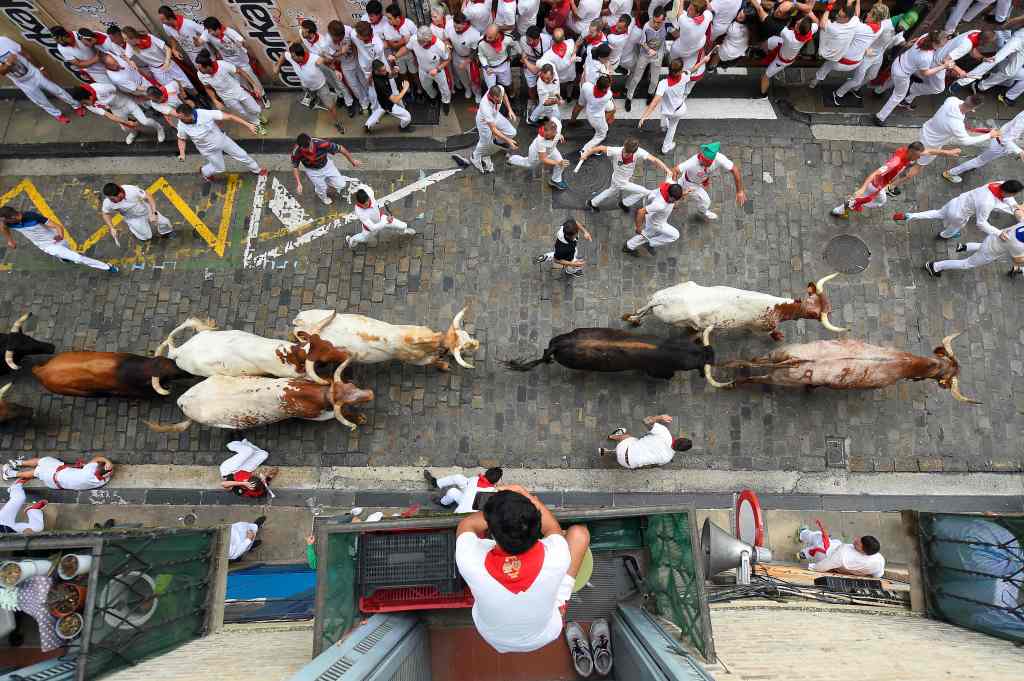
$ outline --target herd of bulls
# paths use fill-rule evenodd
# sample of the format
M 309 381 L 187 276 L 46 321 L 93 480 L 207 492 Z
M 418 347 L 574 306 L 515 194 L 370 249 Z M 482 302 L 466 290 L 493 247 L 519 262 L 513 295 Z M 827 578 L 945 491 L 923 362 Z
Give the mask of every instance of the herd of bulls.
M 172 331 L 151 357 L 115 352 L 61 352 L 31 370 L 45 389 L 61 395 L 138 397 L 171 394 L 163 382 L 204 376 L 178 397 L 177 403 L 187 419 L 170 425 L 147 422 L 157 432 L 182 432 L 194 423 L 233 430 L 252 428 L 291 418 L 338 421 L 352 429 L 366 420 L 352 409 L 375 398 L 373 392 L 351 383 L 350 364 L 393 361 L 448 370 L 447 356 L 464 368 L 474 368 L 463 356 L 479 348 L 479 342 L 462 329 L 465 307 L 443 333 L 423 326 L 395 325 L 363 316 L 324 310 L 304 310 L 293 320 L 291 341 L 269 339 L 239 330 L 217 330 L 212 322 L 190 318 Z M 901 381 L 933 379 L 961 402 L 978 403 L 960 393 L 959 367 L 951 346 L 958 334 L 948 335 L 929 357 L 849 339 L 823 340 L 783 346 L 765 356 L 717 364 L 710 342 L 711 331 L 758 330 L 781 342 L 780 322 L 814 318 L 832 333 L 846 331 L 830 322 L 831 305 L 823 288 L 836 274 L 808 284 L 806 298 L 785 298 L 723 286 L 705 287 L 690 281 L 656 292 L 642 308 L 622 318 L 636 327 L 651 312 L 664 323 L 694 331 L 690 338 L 643 335 L 613 328 L 581 328 L 552 338 L 540 359 L 505 361 L 507 368 L 524 372 L 551 360 L 571 369 L 602 372 L 639 371 L 653 377 L 670 379 L 676 371 L 701 370 L 711 386 L 723 389 L 745 383 L 844 389 L 876 389 Z M 28 315 L 24 313 L 0 339 L 4 357 L 0 372 L 16 371 L 23 356 L 55 353 L 54 345 L 36 340 L 21 332 Z M 28 417 L 32 410 L 3 401 L 9 385 L 0 389 L 0 421 Z M 722 384 L 713 376 L 713 367 L 738 370 L 735 379 Z M 175 336 L 190 329 L 195 335 L 176 346 Z

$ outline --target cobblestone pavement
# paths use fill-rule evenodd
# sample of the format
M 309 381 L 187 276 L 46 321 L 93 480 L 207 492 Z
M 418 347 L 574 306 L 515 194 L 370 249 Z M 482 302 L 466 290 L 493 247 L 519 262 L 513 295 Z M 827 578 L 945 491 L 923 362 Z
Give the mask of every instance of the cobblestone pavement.
M 165 180 L 205 224 L 222 254 L 186 227 L 177 241 L 126 252 L 139 268 L 114 276 L 52 262 L 23 243 L 14 256 L 1 250 L 6 317 L 28 308 L 37 313 L 29 332 L 64 349 L 151 351 L 185 316 L 209 316 L 221 325 L 284 338 L 295 314 L 305 308 L 329 308 L 445 329 L 462 305 L 469 305 L 466 328 L 482 342 L 474 371 L 455 367 L 450 373 L 393 364 L 356 367 L 357 382 L 376 391 L 366 425 L 351 434 L 338 423 L 288 422 L 246 433 L 281 463 L 295 465 L 475 465 L 499 460 L 507 466 L 588 468 L 615 465 L 598 460 L 594 450 L 615 425 L 638 428 L 645 414 L 668 412 L 696 443 L 693 451 L 676 457 L 672 467 L 820 470 L 832 465 L 858 471 L 1020 470 L 1022 454 L 1015 437 L 1024 404 L 1017 287 L 998 265 L 932 281 L 921 269 L 923 262 L 953 249 L 934 240 L 934 223 L 892 223 L 891 211 L 918 206 L 936 208 L 958 191 L 941 179 L 941 159 L 886 209 L 838 222 L 827 211 L 886 158 L 888 148 L 867 143 L 815 142 L 806 127 L 789 121 L 693 123 L 674 152 L 680 161 L 712 135 L 740 165 L 751 200 L 743 209 L 734 204 L 730 177 L 716 178 L 711 196 L 721 221 L 704 224 L 680 207 L 671 218 L 683 237 L 651 258 L 631 259 L 619 252 L 631 220 L 614 208 L 596 214 L 575 210 L 591 192 L 602 188 L 611 170 L 605 160 L 590 161 L 579 176 L 566 173 L 573 190 L 559 197 L 539 177 L 500 164 L 494 176 L 463 171 L 394 203 L 394 211 L 420 232 L 415 238 L 350 251 L 341 236 L 355 231 L 354 222 L 329 230 L 331 213 L 307 193 L 300 202 L 323 237 L 287 252 L 285 245 L 309 226 L 290 231 L 265 209 L 253 244 L 287 253 L 255 271 L 242 266 L 255 178 L 240 175 L 229 216 L 223 215 L 228 187 L 206 190 L 195 175 L 168 175 Z M 933 382 L 905 383 L 882 391 L 849 393 L 761 388 L 715 391 L 695 371 L 664 382 L 635 374 L 584 374 L 552 364 L 525 374 L 507 372 L 499 362 L 514 356 L 538 356 L 551 336 L 581 326 L 624 326 L 618 319 L 660 288 L 690 279 L 791 296 L 831 270 L 822 258 L 828 239 L 847 232 L 861 236 L 872 253 L 867 270 L 830 283 L 835 323 L 851 327 L 851 336 L 928 355 L 946 333 L 967 329 L 957 346 L 963 391 L 984 401 L 983 406 L 962 406 Z M 94 448 L 124 462 L 217 464 L 232 433 L 200 427 L 173 436 L 150 433 L 140 419 L 181 420 L 173 400 L 82 399 L 47 395 L 23 369 L 8 399 L 36 408 L 34 422 L 0 425 L 0 450 L 68 453 Z M 101 225 L 94 193 L 107 177 L 28 178 L 80 241 Z M 586 222 L 596 238 L 582 250 L 590 265 L 584 278 L 568 281 L 532 259 L 550 247 L 557 224 L 572 214 Z M 743 357 L 772 348 L 768 337 L 741 335 L 715 339 L 719 359 Z M 421 179 L 418 171 L 356 173 L 382 196 Z M 829 337 L 819 325 L 801 322 L 784 327 L 792 342 Z M 1002 161 L 968 178 L 962 188 L 979 185 L 1014 167 Z M 825 453 L 827 436 L 849 438 L 848 455 Z M 89 251 L 101 258 L 119 255 L 108 238 Z M 160 196 L 160 208 L 181 228 L 188 221 Z M 643 328 L 650 333 L 671 333 L 652 317 Z M 15 187 L 26 178 L 2 177 L 0 193 Z M 275 177 L 291 190 L 290 176 L 276 172 L 266 187 L 270 196 Z M 570 130 L 570 150 L 590 135 Z M 157 176 L 118 177 L 148 186 Z M 645 148 L 656 149 L 660 140 L 645 132 Z M 26 207 L 26 193 L 4 199 Z M 652 187 L 660 180 L 649 170 L 644 181 Z M 625 129 L 614 128 L 610 139 L 620 141 Z

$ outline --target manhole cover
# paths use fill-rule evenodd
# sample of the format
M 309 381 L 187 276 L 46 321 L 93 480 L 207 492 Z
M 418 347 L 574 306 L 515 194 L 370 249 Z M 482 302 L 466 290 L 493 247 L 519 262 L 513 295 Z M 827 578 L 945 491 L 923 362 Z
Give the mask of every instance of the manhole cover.
M 829 241 L 824 252 L 824 260 L 835 270 L 847 274 L 859 273 L 865 270 L 870 260 L 871 253 L 864 241 L 854 235 L 844 234 L 835 237 Z
M 579 172 L 572 172 L 579 159 L 579 154 L 573 153 L 568 159 L 571 165 L 564 171 L 564 179 L 570 187 L 565 191 L 553 191 L 552 196 L 552 206 L 556 209 L 582 209 L 587 201 L 594 193 L 602 191 L 609 186 L 611 175 L 611 165 L 607 157 L 589 158 L 580 168 Z M 608 205 L 615 206 L 610 201 Z

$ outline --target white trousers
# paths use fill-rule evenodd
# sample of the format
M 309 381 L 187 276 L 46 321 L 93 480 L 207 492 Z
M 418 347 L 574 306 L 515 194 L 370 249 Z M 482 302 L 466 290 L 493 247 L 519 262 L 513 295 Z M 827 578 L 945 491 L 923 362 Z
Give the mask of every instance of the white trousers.
M 481 99 L 482 93 L 481 86 L 473 84 L 470 71 L 470 63 L 474 60 L 472 56 L 465 57 L 455 54 L 452 63 L 453 71 L 454 75 L 462 87 L 468 98 L 470 94 L 477 100 Z
M 830 538 L 830 545 L 827 551 L 823 547 L 823 533 L 820 531 L 812 531 L 808 529 L 804 529 L 800 531 L 799 538 L 802 545 L 803 545 L 801 553 L 806 560 L 812 561 L 818 561 L 834 552 L 843 543 L 839 540 Z
M 541 167 L 542 169 L 547 165 L 542 163 L 537 155 L 531 149 L 529 156 L 515 155 L 511 155 L 508 159 L 509 163 L 515 166 L 525 168 L 532 168 Z M 551 168 L 551 179 L 556 182 L 561 182 L 564 169 L 560 164 L 555 166 L 547 166 Z M 563 158 L 560 152 L 556 148 L 547 155 L 549 159 L 561 162 Z
M 357 62 L 352 64 L 342 64 L 342 72 L 346 85 L 363 109 L 369 108 L 370 102 L 368 87 L 365 74 Z
M 606 118 L 605 111 L 598 114 L 587 114 L 587 120 L 595 132 L 590 140 L 583 145 L 581 153 L 585 152 L 596 146 L 600 145 L 605 139 L 609 130 L 609 126 Z
M 653 95 L 656 91 L 659 80 L 661 63 L 664 57 L 664 46 L 653 57 L 649 56 L 647 49 L 641 45 L 626 86 L 627 98 L 633 99 L 637 87 L 645 71 L 650 69 L 648 93 Z
M 358 180 L 346 176 L 342 176 L 332 160 L 329 157 L 324 167 L 319 169 L 313 169 L 302 166 L 303 173 L 308 177 L 314 188 L 315 193 L 323 200 L 327 198 L 327 192 L 328 188 L 333 189 L 340 194 L 340 193 L 347 183 L 354 182 Z
M 224 172 L 226 167 L 224 158 L 225 154 L 246 166 L 253 173 L 259 173 L 260 167 L 258 163 L 233 140 L 225 135 L 219 149 L 210 152 L 200 151 L 201 155 L 206 159 L 207 163 L 202 166 L 201 171 L 204 176 L 208 178 L 214 175 Z
M 407 127 L 411 121 L 411 113 L 399 104 L 393 104 L 390 113 L 379 106 L 375 106 L 367 120 L 365 126 L 372 129 L 381 119 L 386 114 L 390 114 L 399 120 L 401 129 Z
M 1011 84 L 1006 93 L 1007 98 L 1014 100 L 1024 93 L 1024 67 L 1016 72 L 1009 75 L 1002 71 L 994 72 L 983 81 L 979 86 L 979 90 L 983 91 L 987 90 L 996 85 L 1007 83 Z
M 836 95 L 841 98 L 851 91 L 859 89 L 867 82 L 874 79 L 878 74 L 883 62 L 883 55 L 880 54 L 875 57 L 865 57 L 857 66 L 853 73 L 836 91 Z
M 220 464 L 219 472 L 222 478 L 239 471 L 254 472 L 269 456 L 268 452 L 251 443 L 246 439 L 228 443 L 227 448 L 236 453 Z
M 909 76 L 898 76 L 894 74 L 880 92 L 877 88 L 876 93 L 881 94 L 885 89 L 892 88 L 892 93 L 884 106 L 876 115 L 882 121 L 886 120 L 900 102 L 904 100 L 910 88 L 911 80 Z
M 245 120 L 253 124 L 259 124 L 262 111 L 262 106 L 251 95 L 243 91 L 243 97 L 236 99 L 229 99 L 221 97 L 225 107 Z
M 489 156 L 495 152 L 499 147 L 494 144 L 494 136 L 490 127 L 486 125 L 482 128 L 478 128 L 478 142 L 472 154 L 472 159 L 475 163 L 479 163 L 483 156 Z M 503 115 L 499 113 L 497 117 L 496 126 L 500 132 L 510 138 L 514 139 L 516 134 L 516 129 L 508 119 Z
M 698 215 L 702 216 L 706 216 L 711 204 L 710 196 L 705 188 L 700 184 L 689 183 L 684 180 L 679 183 L 684 189 L 689 188 L 693 190 L 688 199 L 693 202 L 697 210 Z
M 952 200 L 939 209 L 912 213 L 906 213 L 906 220 L 927 220 L 938 219 L 943 221 L 943 229 L 942 233 L 949 236 L 962 229 L 974 214 L 964 216 L 956 212 Z
M 321 65 L 319 67 L 326 79 L 328 87 L 338 95 L 342 97 L 346 106 L 350 106 L 354 102 L 352 94 L 339 74 L 333 67 Z
M 617 185 L 613 183 L 607 188 L 590 200 L 592 204 L 599 207 L 605 201 L 612 198 L 619 197 L 625 205 L 630 206 L 634 205 L 644 197 L 650 190 L 642 185 L 631 182 Z
M 111 266 L 104 262 L 90 258 L 71 249 L 64 241 L 43 245 L 35 244 L 41 251 L 59 259 L 83 265 L 100 270 L 109 270 Z
M 118 117 L 126 119 L 133 119 L 142 126 L 157 130 L 162 128 L 163 126 L 158 120 L 147 117 L 142 108 L 132 99 L 120 93 L 111 107 L 111 112 Z M 120 126 L 123 131 L 131 131 L 124 126 Z
M 231 525 L 229 535 L 229 560 L 236 560 L 242 556 L 252 545 L 255 540 L 248 537 L 248 532 L 258 533 L 259 527 L 255 523 L 241 522 L 236 522 Z
M 658 226 L 646 225 L 642 234 L 635 234 L 625 243 L 628 249 L 634 251 L 646 242 L 652 247 L 656 247 L 668 244 L 678 240 L 680 235 L 678 230 L 668 223 Z
M 61 111 L 50 102 L 47 95 L 52 95 L 63 101 L 73 108 L 82 106 L 75 100 L 61 87 L 41 74 L 36 74 L 34 78 L 26 82 L 15 82 L 16 86 L 24 93 L 27 98 L 51 116 L 56 117 L 61 115 Z
M 837 61 L 824 61 L 822 65 L 816 72 L 813 80 L 817 83 L 825 80 L 829 73 L 833 71 L 840 72 L 847 72 L 856 70 L 862 62 L 850 65 L 841 63 Z
M 919 96 L 928 96 L 941 93 L 945 90 L 945 71 L 925 78 L 920 82 L 913 83 L 909 89 L 906 99 L 907 102 L 911 102 Z
M 23 533 L 26 529 L 30 529 L 34 532 L 41 532 L 44 528 L 44 516 L 42 510 L 32 509 L 26 511 L 28 522 L 22 523 L 15 520 L 26 500 L 26 496 L 23 484 L 19 483 L 9 486 L 9 500 L 0 509 L 0 524 L 9 527 L 17 533 Z
M 459 474 L 455 474 L 437 479 L 437 485 L 439 489 L 448 488 L 440 500 L 443 505 L 457 504 L 462 500 L 464 493 L 470 482 L 466 476 Z
M 153 227 L 148 214 L 138 217 L 122 216 L 125 223 L 133 235 L 137 238 L 144 241 L 149 240 L 154 236 Z M 169 219 L 158 212 L 156 221 L 157 231 L 161 234 L 168 234 L 173 231 L 173 227 Z
M 996 258 L 991 255 L 986 251 L 980 251 L 982 244 L 979 242 L 969 242 L 965 244 L 967 251 L 970 255 L 964 259 L 953 259 L 934 262 L 933 267 L 935 271 L 954 270 L 964 270 L 976 268 L 990 263 L 996 261 Z
M 156 81 L 165 86 L 172 81 L 177 81 L 184 86 L 190 86 L 190 82 L 187 76 L 177 63 L 171 61 L 168 68 L 164 69 L 157 67 L 150 67 L 150 73 Z
M 674 115 L 662 114 L 660 119 L 661 127 L 666 132 L 662 147 L 662 152 L 667 154 L 674 145 L 674 138 L 680 121 L 685 113 L 686 109 L 685 104 L 677 110 L 683 112 L 678 115 Z
M 482 67 L 482 73 L 483 79 L 488 89 L 492 87 L 496 84 L 500 84 L 507 87 L 511 86 L 511 68 L 509 62 L 508 61 L 497 67 Z
M 1002 157 L 1010 155 L 1010 151 L 996 140 L 992 140 L 988 148 L 980 154 L 975 157 L 960 164 L 949 170 L 950 175 L 958 176 L 965 172 L 983 167 L 989 163 Z
M 255 96 L 262 98 L 265 95 L 265 91 L 258 77 L 249 65 L 243 65 L 235 64 L 235 65 L 239 72 L 243 72 L 250 76 L 252 81 L 256 82 L 256 87 Z M 240 81 L 244 79 L 242 76 L 239 76 Z
M 371 236 L 375 234 L 382 236 L 381 232 L 388 231 L 396 231 L 411 235 L 416 233 L 415 230 L 409 229 L 407 223 L 396 218 L 393 218 L 393 222 L 382 221 L 372 225 L 363 225 L 364 229 L 350 238 L 349 242 L 351 247 L 368 242 Z
M 996 2 L 995 16 L 997 20 L 1004 21 L 1009 15 L 1012 5 L 1012 0 L 959 0 L 950 13 L 944 28 L 947 33 L 953 33 L 961 21 L 971 22 L 987 8 Z
M 418 74 L 421 85 L 429 97 L 433 98 L 435 95 L 435 85 L 437 93 L 439 92 L 442 103 L 451 103 L 451 91 L 445 71 L 443 69 L 439 71 L 436 76 L 431 76 L 428 71 L 420 69 Z
M 538 103 L 530 113 L 528 122 L 536 122 L 542 117 L 550 119 L 560 120 L 561 113 L 558 105 L 546 105 L 542 103 Z

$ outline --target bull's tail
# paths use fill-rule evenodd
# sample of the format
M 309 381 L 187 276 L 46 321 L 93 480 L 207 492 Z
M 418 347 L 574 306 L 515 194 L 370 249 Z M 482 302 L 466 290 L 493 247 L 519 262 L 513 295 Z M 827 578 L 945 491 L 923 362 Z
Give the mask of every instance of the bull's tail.
M 508 360 L 503 363 L 508 369 L 523 372 L 529 371 L 541 364 L 550 364 L 553 360 L 553 350 L 549 347 L 544 352 L 541 358 L 530 360 L 524 359 L 512 360 Z
M 161 356 L 162 354 L 166 356 L 175 351 L 174 340 L 175 335 L 185 330 L 190 329 L 197 332 L 212 330 L 216 329 L 216 323 L 211 320 L 204 320 L 193 317 L 187 319 L 180 325 L 171 331 L 165 340 L 159 345 L 154 353 L 154 356 Z
M 187 419 L 181 422 L 173 424 L 162 424 L 146 420 L 142 420 L 148 428 L 155 432 L 164 433 L 178 433 L 183 432 L 189 428 L 193 422 L 191 419 Z

